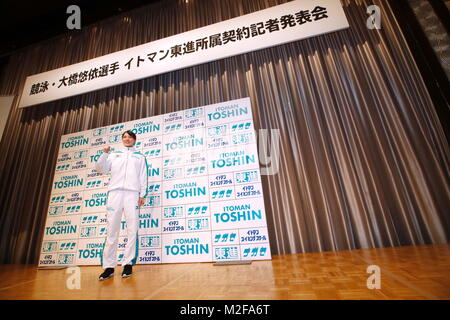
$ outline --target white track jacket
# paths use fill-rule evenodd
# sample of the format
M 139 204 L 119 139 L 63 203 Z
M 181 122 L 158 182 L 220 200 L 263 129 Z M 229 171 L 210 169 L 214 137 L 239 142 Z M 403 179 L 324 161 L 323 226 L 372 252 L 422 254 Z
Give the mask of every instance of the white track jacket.
M 139 196 L 144 197 L 146 196 L 148 184 L 147 179 L 147 162 L 145 157 L 142 153 L 137 151 L 134 147 L 123 147 L 110 153 L 102 153 L 95 165 L 95 169 L 104 175 L 111 171 L 108 191 L 119 189 L 137 191 L 139 191 Z

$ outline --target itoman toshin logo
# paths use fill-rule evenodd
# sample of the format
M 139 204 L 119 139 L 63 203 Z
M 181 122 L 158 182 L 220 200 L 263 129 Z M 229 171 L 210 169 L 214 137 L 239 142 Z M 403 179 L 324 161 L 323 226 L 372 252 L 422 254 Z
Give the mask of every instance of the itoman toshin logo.
M 65 141 L 61 142 L 61 149 L 64 150 L 73 148 L 81 146 L 88 145 L 89 143 L 89 138 L 84 136 L 85 135 L 81 135 L 79 136 L 70 137 Z
M 250 203 L 246 204 L 240 204 L 234 205 L 232 204 L 223 206 L 221 212 L 214 212 L 213 217 L 216 223 L 222 223 L 235 222 L 248 221 L 263 220 L 263 213 L 261 209 L 252 207 Z
M 207 114 L 207 119 L 211 121 L 212 120 L 217 120 L 229 118 L 233 118 L 249 114 L 249 111 L 247 107 L 243 107 L 236 104 L 232 104 L 234 105 L 229 105 L 217 107 L 215 109 L 213 112 Z
M 155 229 L 159 227 L 159 218 L 155 217 L 153 214 L 149 213 L 140 213 L 139 216 L 139 228 L 142 229 Z
M 66 174 L 68 175 L 63 175 L 59 177 L 59 180 L 54 182 L 53 185 L 53 189 L 56 190 L 61 190 L 73 188 L 82 188 L 84 185 L 84 181 L 83 177 L 77 174 Z
M 148 120 L 148 121 L 141 122 L 134 124 L 133 128 L 130 130 L 132 131 L 137 135 L 141 135 L 149 133 L 155 133 L 160 131 L 160 124 L 158 124 L 153 121 Z
M 257 164 L 257 159 L 256 154 L 249 154 L 244 150 L 238 150 L 236 151 L 224 152 L 220 153 L 216 159 L 211 159 L 210 162 L 212 169 L 222 168 L 229 167 L 237 167 L 245 165 L 253 164 Z
M 147 169 L 147 173 L 148 177 L 156 177 L 160 176 L 160 167 L 158 166 L 153 165 L 152 163 L 148 163 Z
M 204 137 L 197 133 L 189 133 L 191 134 L 186 134 L 174 137 L 172 140 L 164 144 L 165 149 L 163 150 L 168 151 L 177 151 L 194 148 L 196 147 L 200 147 L 204 146 Z
M 172 189 L 164 191 L 165 199 L 192 198 L 202 196 L 207 196 L 206 186 L 201 185 L 197 182 L 193 181 L 194 182 L 186 182 L 178 183 L 174 184 Z
M 206 242 L 202 242 L 199 237 L 188 237 L 184 238 L 177 238 L 173 239 L 173 243 L 170 245 L 164 245 L 164 252 L 167 256 L 188 255 L 201 255 L 210 253 L 210 245 Z
M 45 227 L 45 235 L 62 235 L 76 234 L 77 232 L 77 225 L 72 222 L 72 221 L 68 219 L 66 220 L 59 220 L 53 221 L 52 225 L 48 226 Z
M 103 241 L 102 243 L 92 242 L 87 242 L 83 248 L 78 248 L 78 259 L 99 259 L 101 258 L 104 246 Z M 93 240 L 88 240 L 91 241 Z
M 85 199 L 84 200 L 84 207 L 87 208 L 99 207 L 106 206 L 108 194 L 107 192 L 101 192 L 99 193 L 94 193 L 89 196 Z

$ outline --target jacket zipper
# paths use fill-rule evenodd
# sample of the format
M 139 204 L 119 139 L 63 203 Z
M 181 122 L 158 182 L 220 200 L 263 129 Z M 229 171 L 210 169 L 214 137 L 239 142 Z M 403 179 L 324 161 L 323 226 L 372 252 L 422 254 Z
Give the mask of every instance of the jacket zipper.
M 129 149 L 127 147 L 127 154 L 126 163 L 125 172 L 125 176 L 123 184 L 123 188 L 121 189 L 125 189 L 125 184 L 127 172 L 127 168 L 128 160 Z

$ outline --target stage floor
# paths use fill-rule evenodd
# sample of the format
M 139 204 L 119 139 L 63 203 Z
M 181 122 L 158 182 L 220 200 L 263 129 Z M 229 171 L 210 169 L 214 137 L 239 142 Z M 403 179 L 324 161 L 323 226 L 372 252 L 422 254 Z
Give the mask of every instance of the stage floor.
M 96 279 L 102 270 L 99 266 L 80 266 L 80 289 L 69 289 L 66 282 L 70 276 L 65 269 L 55 270 L 39 270 L 33 265 L 0 265 L 0 299 L 203 299 L 268 299 L 272 300 L 281 299 L 450 299 L 450 243 L 440 245 L 413 246 L 317 253 L 274 255 L 272 261 L 255 261 L 248 265 L 213 266 L 213 263 L 197 263 L 150 265 L 138 265 L 134 267 L 134 275 L 130 278 L 124 279 L 120 278 L 121 266 L 117 267 L 115 278 L 100 282 Z M 377 265 L 381 271 L 381 289 L 367 289 L 367 278 L 372 275 L 366 272 L 369 265 Z

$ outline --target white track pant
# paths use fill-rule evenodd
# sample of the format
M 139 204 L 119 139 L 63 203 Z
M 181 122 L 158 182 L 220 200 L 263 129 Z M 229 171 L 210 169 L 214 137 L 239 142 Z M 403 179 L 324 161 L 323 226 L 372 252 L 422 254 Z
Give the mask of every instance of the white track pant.
M 112 190 L 108 192 L 107 205 L 107 211 L 106 215 L 107 221 L 107 236 L 105 241 L 101 263 L 103 268 L 113 268 L 117 266 L 117 250 L 122 214 L 124 212 L 127 231 L 127 241 L 122 260 L 122 265 L 130 264 L 135 265 L 138 253 L 138 238 L 139 216 L 139 208 L 138 203 L 139 195 L 139 191 L 121 190 Z

